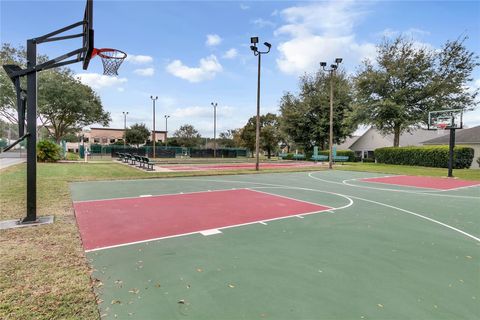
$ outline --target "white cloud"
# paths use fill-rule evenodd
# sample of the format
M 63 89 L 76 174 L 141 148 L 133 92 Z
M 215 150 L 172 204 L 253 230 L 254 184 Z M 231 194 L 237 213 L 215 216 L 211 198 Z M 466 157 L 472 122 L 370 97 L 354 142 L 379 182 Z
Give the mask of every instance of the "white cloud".
M 269 27 L 273 28 L 277 25 L 274 22 L 260 18 L 256 18 L 258 19 L 252 20 L 252 24 L 260 28 Z
M 153 57 L 146 55 L 138 55 L 128 54 L 126 60 L 126 61 L 130 62 L 134 64 L 145 64 L 153 62 Z
M 208 34 L 207 37 L 207 39 L 205 43 L 208 46 L 214 46 L 218 45 L 222 42 L 222 38 L 219 35 L 215 34 Z
M 240 4 L 240 9 L 245 10 L 247 10 L 251 7 L 249 6 L 244 4 Z
M 94 89 L 100 89 L 108 87 L 118 87 L 123 84 L 127 82 L 127 78 L 123 78 L 108 76 L 96 73 L 81 73 L 77 75 L 77 76 L 83 84 L 88 85 Z
M 417 38 L 423 36 L 430 35 L 430 32 L 428 31 L 417 28 L 410 28 L 404 31 L 394 30 L 390 28 L 386 28 L 381 32 L 376 35 L 380 35 L 379 36 L 391 39 L 401 35 L 411 38 Z
M 166 66 L 166 71 L 175 76 L 193 83 L 213 79 L 217 73 L 221 72 L 223 69 L 221 65 L 218 61 L 215 55 L 211 55 L 207 57 L 200 59 L 199 67 L 189 67 L 185 65 L 179 60 L 175 60 Z
M 154 68 L 149 67 L 151 68 L 138 69 L 134 70 L 134 73 L 141 76 L 153 76 L 155 71 Z
M 233 59 L 237 57 L 238 56 L 238 52 L 237 49 L 233 48 L 232 48 L 225 52 L 225 55 L 224 53 L 223 58 L 228 59 Z
M 190 106 L 192 107 L 181 108 L 177 108 L 172 114 L 173 117 L 180 118 L 188 118 L 192 117 L 199 118 L 213 118 L 213 107 L 209 106 Z M 234 108 L 229 106 L 217 106 L 217 117 L 227 116 L 232 116 L 233 114 Z
M 313 3 L 302 6 L 289 7 L 280 12 L 286 23 L 279 27 L 274 34 L 280 37 L 286 37 L 287 40 L 279 43 L 278 48 L 280 55 L 277 61 L 277 65 L 282 72 L 295 75 L 316 70 L 320 61 L 332 61 L 337 57 L 342 57 L 346 63 L 356 64 L 365 58 L 375 56 L 375 45 L 371 43 L 360 43 L 355 39 L 354 27 L 367 13 L 365 6 L 355 2 L 341 1 L 330 1 L 326 2 Z

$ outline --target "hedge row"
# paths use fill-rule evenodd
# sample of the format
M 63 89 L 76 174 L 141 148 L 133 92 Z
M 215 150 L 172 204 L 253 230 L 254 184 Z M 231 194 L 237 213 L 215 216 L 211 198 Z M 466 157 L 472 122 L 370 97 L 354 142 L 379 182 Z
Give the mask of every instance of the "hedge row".
M 408 165 L 413 165 L 431 167 L 437 167 L 448 168 L 449 146 L 424 146 L 422 147 L 388 147 L 375 149 L 375 158 L 378 163 Z M 454 164 L 453 168 L 459 169 L 464 168 L 469 168 L 472 163 L 474 155 L 474 150 L 471 148 L 463 146 L 458 146 L 454 148 Z

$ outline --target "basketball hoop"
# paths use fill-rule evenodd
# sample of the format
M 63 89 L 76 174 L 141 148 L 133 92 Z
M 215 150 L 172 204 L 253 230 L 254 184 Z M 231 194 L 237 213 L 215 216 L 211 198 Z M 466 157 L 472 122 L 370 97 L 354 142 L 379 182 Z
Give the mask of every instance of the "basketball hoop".
M 108 48 L 104 48 L 102 49 L 94 49 L 92 56 L 99 55 L 102 60 L 103 65 L 104 69 L 104 75 L 113 76 L 118 75 L 118 70 L 120 66 L 123 62 L 127 56 L 127 54 L 120 50 Z
M 441 130 L 445 130 L 447 127 L 447 123 L 440 123 L 436 125 L 438 126 L 437 127 Z

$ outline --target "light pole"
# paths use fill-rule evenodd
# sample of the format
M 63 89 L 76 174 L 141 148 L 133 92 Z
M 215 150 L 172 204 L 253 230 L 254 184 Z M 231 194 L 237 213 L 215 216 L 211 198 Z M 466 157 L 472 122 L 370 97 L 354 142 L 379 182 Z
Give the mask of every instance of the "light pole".
M 164 115 L 165 119 L 165 146 L 168 147 L 168 140 L 167 136 L 168 132 L 168 118 L 171 116 L 167 115 Z
M 325 62 L 321 62 L 320 65 L 323 69 L 325 71 L 329 72 L 330 74 L 330 108 L 329 131 L 329 169 L 333 169 L 333 81 L 335 73 L 343 59 L 341 58 L 336 58 L 335 60 L 335 64 L 331 64 L 330 69 L 326 68 L 327 63 Z
M 214 110 L 214 158 L 216 158 L 216 109 L 219 103 L 213 102 L 210 104 L 213 106 Z
M 259 169 L 259 151 L 260 129 L 260 87 L 261 65 L 261 55 L 269 53 L 271 48 L 271 44 L 265 41 L 264 44 L 269 50 L 263 52 L 259 51 L 256 45 L 259 41 L 258 37 L 251 37 L 251 44 L 250 48 L 253 52 L 255 56 L 258 56 L 258 68 L 257 91 L 257 104 L 256 127 L 256 142 L 255 146 L 256 150 L 256 171 L 260 170 Z
M 130 113 L 128 112 L 122 112 L 124 116 L 124 142 L 123 140 L 124 144 L 124 148 L 123 152 L 125 152 L 126 146 L 126 116 Z
M 152 157 L 155 158 L 155 147 L 156 137 L 155 120 L 155 103 L 158 98 L 158 96 L 153 96 L 153 94 L 150 98 L 152 99 L 153 105 L 153 132 L 152 136 L 153 144 L 153 150 Z

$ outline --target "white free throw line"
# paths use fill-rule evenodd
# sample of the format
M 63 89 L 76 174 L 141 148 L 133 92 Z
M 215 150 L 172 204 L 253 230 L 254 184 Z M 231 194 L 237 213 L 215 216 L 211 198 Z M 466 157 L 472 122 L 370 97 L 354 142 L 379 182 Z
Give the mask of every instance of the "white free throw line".
M 216 234 L 221 234 L 222 232 L 220 230 L 216 229 L 212 229 L 208 230 L 200 231 L 200 235 L 201 234 L 204 236 L 208 236 Z

